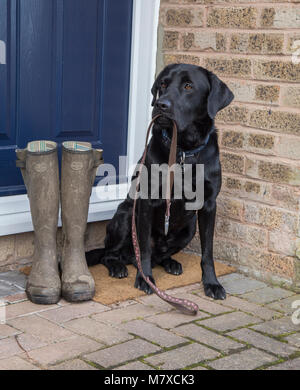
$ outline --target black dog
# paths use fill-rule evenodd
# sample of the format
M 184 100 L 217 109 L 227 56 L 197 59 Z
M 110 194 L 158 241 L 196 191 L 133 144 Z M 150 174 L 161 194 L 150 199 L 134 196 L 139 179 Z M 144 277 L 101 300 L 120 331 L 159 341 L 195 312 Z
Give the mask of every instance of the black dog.
M 137 211 L 138 232 L 144 273 L 154 282 L 151 269 L 157 264 L 163 267 L 169 273 L 177 275 L 182 273 L 182 265 L 170 257 L 183 249 L 192 239 L 196 230 L 196 224 L 198 220 L 202 252 L 201 266 L 202 270 L 202 279 L 206 296 L 218 299 L 225 299 L 226 293 L 216 278 L 213 256 L 213 242 L 216 208 L 216 198 L 221 188 L 221 170 L 216 130 L 214 126 L 214 119 L 218 111 L 230 104 L 234 97 L 228 87 L 213 73 L 201 67 L 185 64 L 173 64 L 167 66 L 158 76 L 151 91 L 153 95 L 153 117 L 162 114 L 155 122 L 153 128 L 153 135 L 149 143 L 145 165 L 148 169 L 151 164 L 159 164 L 168 163 L 168 159 L 172 134 L 172 119 L 176 122 L 178 129 L 178 159 L 185 151 L 187 164 L 204 164 L 204 206 L 198 211 L 187 211 L 185 205 L 186 199 L 172 199 L 169 229 L 167 236 L 164 230 L 166 203 L 164 199 L 139 199 Z M 89 265 L 101 263 L 108 268 L 110 276 L 121 278 L 127 276 L 126 264 L 132 263 L 136 265 L 131 237 L 131 223 L 133 200 L 128 196 L 126 200 L 120 204 L 115 215 L 108 225 L 104 249 L 97 249 L 85 254 Z M 144 280 L 138 270 L 134 286 L 149 294 L 153 292 Z

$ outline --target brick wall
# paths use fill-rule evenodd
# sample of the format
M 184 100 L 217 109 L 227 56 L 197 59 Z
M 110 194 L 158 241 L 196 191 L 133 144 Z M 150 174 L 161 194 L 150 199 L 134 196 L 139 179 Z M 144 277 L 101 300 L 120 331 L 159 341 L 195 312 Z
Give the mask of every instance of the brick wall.
M 223 187 L 219 198 L 215 242 L 215 258 L 227 261 L 243 270 L 259 277 L 292 282 L 300 287 L 300 260 L 296 257 L 298 243 L 298 255 L 300 259 L 299 224 L 300 169 L 300 64 L 293 63 L 292 56 L 295 49 L 294 42 L 300 39 L 300 0 L 292 2 L 281 0 L 277 1 L 209 0 L 161 0 L 159 35 L 158 72 L 165 64 L 183 62 L 200 65 L 214 72 L 226 82 L 235 94 L 235 99 L 231 106 L 220 112 L 217 118 L 223 173 Z M 198 236 L 189 248 L 199 250 Z

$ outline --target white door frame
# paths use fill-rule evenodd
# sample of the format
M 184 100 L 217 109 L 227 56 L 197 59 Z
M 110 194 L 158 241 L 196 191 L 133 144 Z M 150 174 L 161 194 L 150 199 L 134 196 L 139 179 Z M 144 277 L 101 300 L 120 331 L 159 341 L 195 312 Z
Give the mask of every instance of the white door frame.
M 133 0 L 132 44 L 131 53 L 131 69 L 130 86 L 127 153 L 128 161 L 127 172 L 138 160 L 142 153 L 144 145 L 147 126 L 151 117 L 151 98 L 150 90 L 155 77 L 157 44 L 157 34 L 160 0 Z M 33 230 L 29 202 L 26 194 L 13 196 L 0 197 L 0 236 L 31 231 Z M 88 222 L 98 221 L 111 219 L 119 203 L 126 197 L 127 189 L 127 184 L 122 184 L 118 186 L 109 186 L 105 199 L 98 199 L 95 187 L 91 196 Z M 59 220 L 59 227 L 61 224 L 61 220 Z

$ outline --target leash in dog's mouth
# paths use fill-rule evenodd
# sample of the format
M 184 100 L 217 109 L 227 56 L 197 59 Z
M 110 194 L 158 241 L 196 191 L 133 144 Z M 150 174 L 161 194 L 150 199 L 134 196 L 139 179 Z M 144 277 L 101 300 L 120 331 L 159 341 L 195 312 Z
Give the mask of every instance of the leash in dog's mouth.
M 138 193 L 140 182 L 141 172 L 145 162 L 147 151 L 147 145 L 151 129 L 156 119 L 162 115 L 156 115 L 150 123 L 147 131 L 145 149 L 141 160 L 139 166 L 137 174 L 136 189 L 134 199 L 132 215 L 132 241 L 133 245 L 138 269 L 142 277 L 155 293 L 162 299 L 183 313 L 191 315 L 196 315 L 199 309 L 197 305 L 193 302 L 188 300 L 174 297 L 169 295 L 162 291 L 151 281 L 149 277 L 144 274 L 141 262 L 141 253 L 137 235 L 136 223 L 135 219 L 136 215 L 136 208 Z M 177 126 L 174 120 L 173 123 L 173 132 L 169 156 L 166 195 L 165 233 L 165 235 L 168 235 L 170 214 L 171 198 L 171 193 L 174 182 L 174 172 L 170 169 L 176 162 L 177 140 Z

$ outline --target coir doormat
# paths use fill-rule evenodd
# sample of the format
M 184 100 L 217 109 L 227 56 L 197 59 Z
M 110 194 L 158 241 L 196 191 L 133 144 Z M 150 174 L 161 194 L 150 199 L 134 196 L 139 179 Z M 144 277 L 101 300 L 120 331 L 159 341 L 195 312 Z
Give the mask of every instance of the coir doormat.
M 96 290 L 94 301 L 101 303 L 106 305 L 136 298 L 145 295 L 145 293 L 135 288 L 134 285 L 136 274 L 136 268 L 132 265 L 127 266 L 128 268 L 128 278 L 120 279 L 110 277 L 105 266 L 100 264 L 89 268 L 95 280 Z M 173 256 L 173 258 L 180 262 L 183 268 L 183 274 L 178 276 L 166 273 L 162 267 L 156 266 L 153 270 L 153 275 L 157 285 L 161 290 L 165 290 L 173 288 L 180 287 L 195 283 L 200 282 L 202 277 L 200 263 L 201 257 L 197 255 L 181 252 Z M 231 273 L 236 269 L 219 262 L 215 262 L 216 274 L 219 276 Z M 25 274 L 29 274 L 30 268 L 25 266 L 22 270 Z

